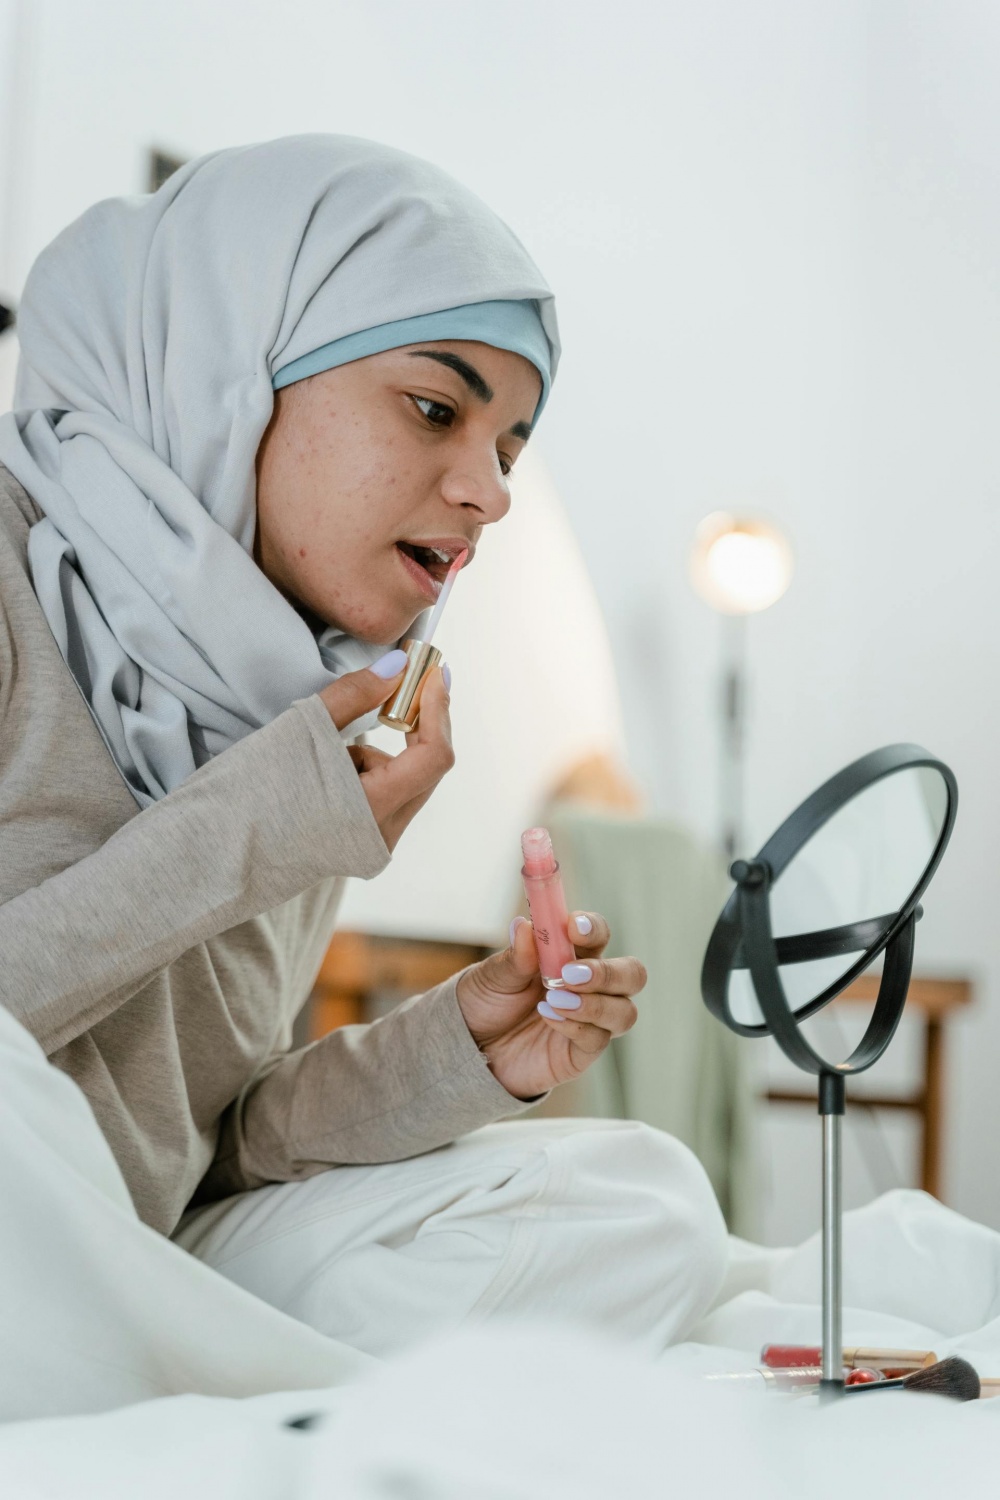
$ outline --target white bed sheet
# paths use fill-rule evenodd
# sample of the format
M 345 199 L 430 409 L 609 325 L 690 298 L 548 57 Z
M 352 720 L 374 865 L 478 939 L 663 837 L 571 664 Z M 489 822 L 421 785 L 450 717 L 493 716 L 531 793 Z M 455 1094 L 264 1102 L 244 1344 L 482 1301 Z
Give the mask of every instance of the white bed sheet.
M 667 1352 L 656 1365 L 565 1328 L 491 1328 L 458 1336 L 373 1370 L 351 1386 L 232 1400 L 194 1395 L 151 1401 L 101 1415 L 15 1423 L 0 1428 L 0 1491 L 6 1500 L 158 1500 L 183 1495 L 191 1500 L 480 1500 L 598 1500 L 693 1494 L 708 1500 L 838 1497 L 855 1488 L 888 1496 L 937 1496 L 952 1489 L 990 1490 L 1000 1455 L 1000 1400 L 964 1405 L 913 1395 L 862 1395 L 821 1410 L 815 1400 L 706 1384 L 699 1376 L 710 1370 L 752 1368 L 765 1340 L 817 1341 L 818 1246 L 815 1239 L 791 1251 L 767 1251 L 735 1241 L 728 1285 L 692 1341 Z M 846 1217 L 846 1339 L 964 1353 L 984 1373 L 1000 1374 L 1000 1237 L 917 1193 L 896 1193 Z M 308 1430 L 284 1425 L 302 1414 L 319 1418 Z
M 962 1405 L 911 1395 L 865 1395 L 819 1410 L 814 1400 L 705 1384 L 703 1371 L 753 1367 L 763 1341 L 818 1341 L 819 1246 L 815 1239 L 793 1250 L 763 1250 L 734 1240 L 726 1285 L 689 1343 L 667 1351 L 654 1366 L 633 1353 L 560 1328 L 481 1329 L 381 1366 L 295 1322 L 217 1275 L 138 1222 L 113 1158 L 79 1092 L 0 1006 L 0 1274 L 6 1292 L 0 1346 L 0 1492 L 2 1500 L 304 1500 L 536 1500 L 688 1495 L 765 1500 L 808 1493 L 831 1500 L 858 1486 L 890 1496 L 935 1496 L 947 1487 L 989 1491 L 1000 1450 L 1000 1400 Z M 896 1193 L 846 1217 L 845 1340 L 960 1351 L 984 1374 L 1000 1374 L 1000 1235 L 963 1219 L 920 1193 Z M 323 1418 L 307 1430 L 284 1425 L 304 1412 Z

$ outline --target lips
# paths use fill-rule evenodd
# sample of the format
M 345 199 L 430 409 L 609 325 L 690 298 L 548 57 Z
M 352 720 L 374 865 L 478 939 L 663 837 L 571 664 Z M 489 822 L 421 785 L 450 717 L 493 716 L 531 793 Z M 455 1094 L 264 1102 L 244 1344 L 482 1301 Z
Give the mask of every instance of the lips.
M 469 542 L 456 538 L 433 543 L 402 540 L 396 543 L 396 548 L 411 577 L 428 597 L 436 599 L 452 564 L 461 551 L 468 550 L 471 557 L 474 550 Z
M 400 551 L 412 559 L 438 583 L 443 583 L 456 553 L 449 553 L 444 549 L 402 541 L 396 544 Z

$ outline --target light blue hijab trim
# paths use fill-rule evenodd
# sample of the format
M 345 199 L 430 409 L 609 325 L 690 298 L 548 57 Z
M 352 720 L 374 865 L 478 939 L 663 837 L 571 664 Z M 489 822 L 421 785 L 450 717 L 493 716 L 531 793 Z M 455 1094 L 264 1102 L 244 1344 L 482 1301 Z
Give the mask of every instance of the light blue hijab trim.
M 484 301 L 375 326 L 346 336 L 320 347 L 286 365 L 273 376 L 272 385 L 277 390 L 321 372 L 374 354 L 424 341 L 445 340 L 464 340 L 480 342 L 521 355 L 533 364 L 542 378 L 543 388 L 534 416 L 536 420 L 547 400 L 551 382 L 551 349 L 540 319 L 537 301 L 531 299 Z

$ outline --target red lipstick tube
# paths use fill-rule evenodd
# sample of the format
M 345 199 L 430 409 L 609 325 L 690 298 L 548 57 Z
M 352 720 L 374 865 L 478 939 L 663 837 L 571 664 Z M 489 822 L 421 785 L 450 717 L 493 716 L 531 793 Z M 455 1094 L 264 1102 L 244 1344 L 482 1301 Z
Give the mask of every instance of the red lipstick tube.
M 522 877 L 533 927 L 541 977 L 547 989 L 565 988 L 562 972 L 563 965 L 576 961 L 576 954 L 568 934 L 568 911 L 558 864 L 555 858 L 550 834 L 543 828 L 531 828 L 522 835 L 523 868 Z
M 891 1349 L 872 1347 L 858 1347 L 843 1349 L 843 1364 L 848 1370 L 865 1367 L 879 1371 L 888 1378 L 897 1378 L 928 1367 L 937 1361 L 937 1355 L 931 1351 L 906 1349 Z M 761 1349 L 761 1363 L 768 1368 L 787 1368 L 819 1364 L 821 1351 L 817 1346 L 769 1344 Z

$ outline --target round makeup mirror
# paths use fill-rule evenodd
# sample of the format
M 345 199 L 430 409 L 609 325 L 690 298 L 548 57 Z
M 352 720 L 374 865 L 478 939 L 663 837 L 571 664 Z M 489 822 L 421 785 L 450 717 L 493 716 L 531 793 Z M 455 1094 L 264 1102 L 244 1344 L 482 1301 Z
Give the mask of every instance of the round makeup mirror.
M 822 1229 L 822 1392 L 830 1396 L 843 1390 L 841 1319 L 841 1119 L 845 1110 L 845 1079 L 870 1067 L 885 1051 L 899 1023 L 910 981 L 919 904 L 949 841 L 957 810 L 957 785 L 951 769 L 917 745 L 886 746 L 851 764 L 814 792 L 781 826 L 753 859 L 735 861 L 730 870 L 736 884 L 709 940 L 702 971 L 702 995 L 710 1011 L 733 1031 L 748 1037 L 772 1036 L 792 1062 L 818 1077 L 818 1107 L 823 1129 Z M 862 1038 L 846 1060 L 832 1062 L 819 1055 L 801 1026 L 882 956 L 883 964 L 877 999 Z
M 799 1066 L 816 1073 L 829 1067 L 852 1072 L 871 1065 L 889 1041 L 905 999 L 905 986 L 887 1036 L 883 1004 L 878 1051 L 870 1044 L 845 1064 L 830 1064 L 811 1051 L 798 1029 L 799 1023 L 829 1002 L 886 951 L 883 986 L 894 970 L 898 988 L 899 966 L 913 942 L 913 924 L 921 912 L 918 904 L 942 856 L 954 824 L 958 790 L 951 770 L 918 746 L 896 744 L 870 753 L 825 783 L 785 821 L 753 860 L 735 862 L 731 872 L 737 882 L 708 944 L 702 975 L 703 997 L 708 1008 L 730 1028 L 745 1036 L 772 1035 Z M 754 974 L 753 953 L 768 976 Z

